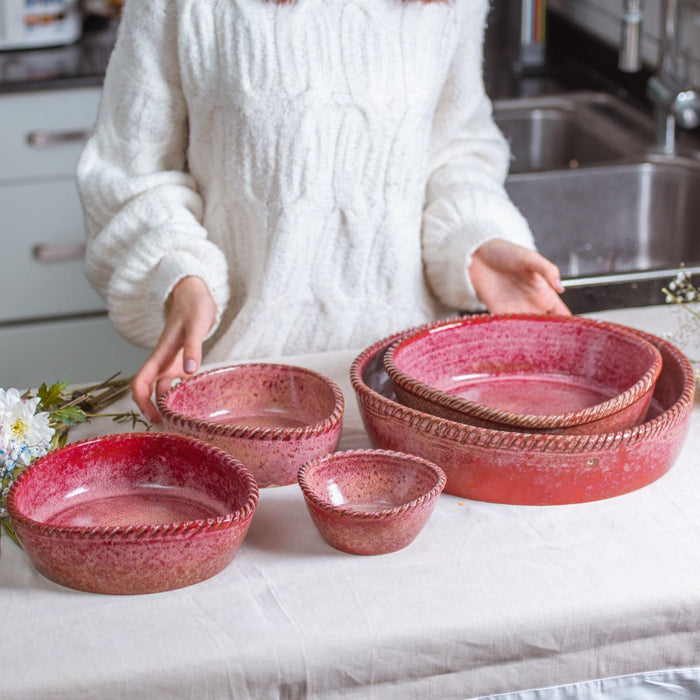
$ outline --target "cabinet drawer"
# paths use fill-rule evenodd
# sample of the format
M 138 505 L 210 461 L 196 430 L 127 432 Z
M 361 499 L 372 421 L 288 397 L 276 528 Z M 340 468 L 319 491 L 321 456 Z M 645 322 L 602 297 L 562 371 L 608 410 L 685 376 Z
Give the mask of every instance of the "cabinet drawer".
M 99 87 L 9 94 L 0 96 L 0 125 L 3 135 L 0 145 L 0 181 L 61 175 L 74 175 L 80 154 L 96 119 L 100 93 Z
M 37 386 L 42 382 L 67 381 L 73 383 L 91 383 L 101 381 L 120 371 L 124 377 L 132 376 L 150 354 L 145 349 L 133 345 L 118 335 L 106 317 L 32 324 L 24 324 L 0 328 L 0 388 L 14 387 L 20 389 Z
M 82 246 L 85 240 L 83 213 L 73 179 L 62 179 L 50 182 L 0 186 L 0 248 L 2 261 L 0 279 L 0 322 L 23 319 L 80 313 L 105 309 L 104 303 L 88 282 L 84 272 Z

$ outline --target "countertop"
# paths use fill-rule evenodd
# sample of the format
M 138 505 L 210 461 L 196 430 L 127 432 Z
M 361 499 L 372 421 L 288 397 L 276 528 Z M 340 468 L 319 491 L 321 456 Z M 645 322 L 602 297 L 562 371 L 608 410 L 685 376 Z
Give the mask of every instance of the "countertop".
M 639 491 L 601 501 L 563 506 L 516 506 L 478 502 L 443 494 L 424 531 L 408 548 L 386 556 L 366 557 L 343 554 L 326 545 L 313 527 L 297 485 L 264 489 L 248 535 L 234 561 L 216 577 L 185 589 L 143 596 L 105 596 L 69 590 L 42 578 L 19 548 L 3 537 L 0 559 L 0 659 L 0 697 L 5 698 L 245 698 L 462 698 L 647 671 L 700 667 L 700 500 L 700 408 L 696 402 L 686 443 L 670 472 Z M 286 359 L 316 369 L 337 381 L 347 397 L 341 450 L 368 446 L 347 372 L 356 350 Z M 596 314 L 658 333 L 674 329 L 674 313 L 667 307 Z M 76 429 L 75 439 L 114 430 L 114 423 L 96 424 Z
M 84 22 L 82 37 L 76 43 L 58 47 L 0 52 L 0 93 L 34 90 L 55 89 L 101 85 L 119 24 L 119 19 L 109 20 L 89 15 Z M 501 99 L 555 93 L 565 90 L 588 89 L 601 89 L 605 85 L 597 76 L 567 60 L 562 62 L 557 54 L 549 65 L 534 66 L 522 73 L 514 67 L 512 28 L 508 25 L 503 6 L 496 4 L 493 8 L 486 34 L 484 47 L 485 59 L 484 72 L 488 91 L 494 99 Z
M 85 19 L 83 34 L 80 40 L 70 45 L 56 47 L 0 52 L 0 93 L 53 89 L 63 89 L 96 86 L 101 86 L 118 27 L 118 20 L 109 20 L 93 17 Z

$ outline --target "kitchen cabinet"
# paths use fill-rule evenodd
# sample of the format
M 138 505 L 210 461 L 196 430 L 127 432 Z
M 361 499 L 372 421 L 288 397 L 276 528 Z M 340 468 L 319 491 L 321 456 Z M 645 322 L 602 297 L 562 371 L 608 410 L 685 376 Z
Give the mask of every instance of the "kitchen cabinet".
M 98 381 L 118 372 L 131 375 L 148 355 L 146 350 L 132 345 L 116 333 L 107 318 L 104 303 L 87 281 L 83 268 L 85 231 L 82 211 L 75 183 L 75 172 L 79 156 L 96 117 L 100 87 L 4 93 L 0 97 L 0 124 L 4 132 L 0 146 L 0 317 L 0 388 L 33 386 L 43 381 L 74 380 Z

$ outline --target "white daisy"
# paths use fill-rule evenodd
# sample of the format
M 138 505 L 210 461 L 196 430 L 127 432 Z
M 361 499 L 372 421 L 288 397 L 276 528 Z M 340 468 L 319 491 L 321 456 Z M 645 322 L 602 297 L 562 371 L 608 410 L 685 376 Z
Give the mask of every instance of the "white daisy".
M 40 401 L 38 398 L 22 399 L 20 392 L 16 389 L 0 390 L 0 457 L 6 469 L 11 469 L 18 463 L 28 467 L 32 460 L 45 455 L 49 447 L 55 430 L 49 426 L 49 414 L 45 412 L 36 413 L 36 409 Z

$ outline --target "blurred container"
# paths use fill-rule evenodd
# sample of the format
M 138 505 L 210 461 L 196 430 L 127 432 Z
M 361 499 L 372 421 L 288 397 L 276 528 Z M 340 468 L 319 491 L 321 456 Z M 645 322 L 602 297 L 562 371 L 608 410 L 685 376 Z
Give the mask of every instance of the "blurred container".
M 17 0 L 0 0 L 0 50 L 6 50 L 36 48 L 69 44 L 78 40 L 82 33 L 82 14 L 78 0 Z

